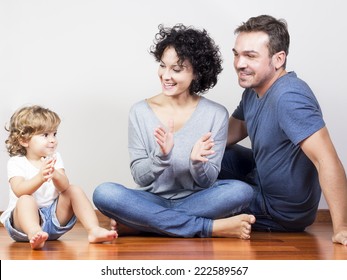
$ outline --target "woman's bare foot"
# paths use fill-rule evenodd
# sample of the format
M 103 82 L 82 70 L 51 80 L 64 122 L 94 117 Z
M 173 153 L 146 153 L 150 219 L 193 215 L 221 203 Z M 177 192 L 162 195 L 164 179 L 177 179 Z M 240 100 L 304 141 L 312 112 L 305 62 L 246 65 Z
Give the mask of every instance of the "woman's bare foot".
M 111 219 L 110 222 L 110 226 L 111 230 L 113 230 L 117 231 L 120 236 L 138 235 L 142 234 L 141 233 L 141 232 L 137 230 L 124 225 L 119 223 L 113 219 Z
M 110 219 L 110 226 L 111 230 L 113 230 L 117 231 L 117 223 L 114 219 Z
M 117 238 L 118 236 L 117 232 L 114 230 L 108 230 L 101 227 L 94 227 L 88 234 L 88 241 L 91 243 L 100 243 L 108 241 L 111 241 Z
M 32 236 L 31 237 L 29 240 L 30 245 L 32 249 L 42 249 L 45 244 L 45 242 L 48 238 L 48 233 L 41 231 L 38 232 Z
M 238 215 L 222 219 L 214 220 L 213 225 L 212 233 L 212 237 L 236 237 L 242 239 L 250 239 L 251 226 L 256 220 L 253 215 L 243 214 Z

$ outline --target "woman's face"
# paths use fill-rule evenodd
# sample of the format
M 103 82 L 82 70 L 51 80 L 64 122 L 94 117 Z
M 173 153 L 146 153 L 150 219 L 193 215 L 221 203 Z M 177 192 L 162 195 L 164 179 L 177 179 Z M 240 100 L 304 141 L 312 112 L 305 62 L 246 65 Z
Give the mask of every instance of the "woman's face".
M 176 52 L 174 48 L 168 46 L 163 53 L 160 63 L 158 73 L 162 86 L 162 93 L 169 96 L 176 96 L 184 94 L 189 96 L 189 88 L 194 78 L 193 70 L 192 66 L 188 60 L 182 62 L 184 63 L 179 63 L 179 59 Z

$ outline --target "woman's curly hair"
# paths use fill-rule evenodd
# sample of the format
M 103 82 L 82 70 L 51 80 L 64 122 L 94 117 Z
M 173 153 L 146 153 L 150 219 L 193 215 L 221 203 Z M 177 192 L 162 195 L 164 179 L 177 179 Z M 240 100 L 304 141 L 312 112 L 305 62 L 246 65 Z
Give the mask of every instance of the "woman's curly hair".
M 46 132 L 55 131 L 58 127 L 61 121 L 58 115 L 48 109 L 41 107 L 37 105 L 19 108 L 12 116 L 8 128 L 5 127 L 5 130 L 9 132 L 9 136 L 5 142 L 7 150 L 10 156 L 18 156 L 16 155 L 25 156 L 26 154 L 26 150 L 21 144 L 21 142 L 27 142 L 35 135 Z
M 195 77 L 190 86 L 190 93 L 191 95 L 204 93 L 216 85 L 218 75 L 222 70 L 222 63 L 221 54 L 219 48 L 208 34 L 206 30 L 198 30 L 190 26 L 188 27 L 182 24 L 178 24 L 170 28 L 165 28 L 162 24 L 158 26 L 159 30 L 155 37 L 154 44 L 150 47 L 150 52 L 155 58 L 157 62 L 160 62 L 164 51 L 169 47 L 173 47 L 175 50 L 179 59 L 179 63 L 183 63 L 186 59 L 190 62 L 193 68 L 193 72 Z

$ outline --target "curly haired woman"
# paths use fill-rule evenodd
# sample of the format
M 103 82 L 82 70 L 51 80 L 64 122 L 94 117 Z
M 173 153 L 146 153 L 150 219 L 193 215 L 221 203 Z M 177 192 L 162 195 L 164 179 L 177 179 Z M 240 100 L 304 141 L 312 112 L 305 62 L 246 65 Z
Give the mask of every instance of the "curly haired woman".
M 131 172 L 137 187 L 129 188 L 116 183 L 106 182 L 96 188 L 93 195 L 94 204 L 103 214 L 111 218 L 111 227 L 117 230 L 119 235 L 126 235 L 124 229 L 131 229 L 137 232 L 144 232 L 177 237 L 237 237 L 243 239 L 250 239 L 251 226 L 255 221 L 254 215 L 238 214 L 247 207 L 253 196 L 252 186 L 237 180 L 217 180 L 226 143 L 228 127 L 228 112 L 223 106 L 205 98 L 201 95 L 216 85 L 218 75 L 222 70 L 220 52 L 218 48 L 205 30 L 200 30 L 180 24 L 169 29 L 160 24 L 155 42 L 150 51 L 159 64 L 158 74 L 162 88 L 161 93 L 150 98 L 137 102 L 130 110 L 128 135 Z

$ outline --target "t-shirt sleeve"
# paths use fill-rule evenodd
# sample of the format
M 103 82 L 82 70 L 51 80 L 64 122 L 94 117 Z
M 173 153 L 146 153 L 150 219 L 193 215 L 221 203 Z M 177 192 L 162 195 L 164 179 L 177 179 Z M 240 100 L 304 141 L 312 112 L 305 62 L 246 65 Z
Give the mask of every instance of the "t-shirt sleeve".
M 244 116 L 243 107 L 243 101 L 241 100 L 239 104 L 232 114 L 233 117 L 239 120 L 243 121 L 245 120 Z
M 316 99 L 313 94 L 303 94 L 295 92 L 287 92 L 281 96 L 278 102 L 278 107 L 279 124 L 282 129 L 286 134 L 291 141 L 296 145 L 319 130 L 325 126 L 325 124 L 320 107 Z
M 8 180 L 9 180 L 14 177 L 18 176 L 21 177 L 25 177 L 26 175 L 26 171 L 25 166 L 20 163 L 22 162 L 19 157 L 12 157 L 8 160 L 7 167 L 7 174 Z

